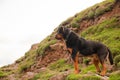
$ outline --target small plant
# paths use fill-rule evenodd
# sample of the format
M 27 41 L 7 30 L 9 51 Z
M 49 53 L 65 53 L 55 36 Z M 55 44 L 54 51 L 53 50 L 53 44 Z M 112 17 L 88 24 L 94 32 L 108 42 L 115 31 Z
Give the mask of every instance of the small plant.
M 18 73 L 19 72 L 20 73 L 24 72 L 31 67 L 34 63 L 30 61 L 25 61 L 24 63 L 20 64 L 19 69 Z
M 97 8 L 95 12 L 95 16 L 98 16 L 104 13 L 105 12 L 104 9 L 99 7 L 100 8 Z
M 25 57 L 24 61 L 19 63 L 19 67 L 18 70 L 19 68 L 18 72 L 21 73 L 25 71 L 31 67 L 35 62 L 35 60 L 36 50 L 32 50 L 28 52 L 25 54 L 26 59 Z
M 90 19 L 94 18 L 95 13 L 94 15 L 95 12 L 92 10 L 90 10 L 88 14 L 88 18 Z
M 0 71 L 0 78 L 7 76 L 6 75 L 6 73 L 2 71 Z
M 120 61 L 120 55 L 116 55 L 118 56 L 115 56 L 114 61 L 117 66 Z
M 71 22 L 71 26 L 74 28 L 79 28 L 80 26 L 77 22 L 73 22 L 72 24 Z

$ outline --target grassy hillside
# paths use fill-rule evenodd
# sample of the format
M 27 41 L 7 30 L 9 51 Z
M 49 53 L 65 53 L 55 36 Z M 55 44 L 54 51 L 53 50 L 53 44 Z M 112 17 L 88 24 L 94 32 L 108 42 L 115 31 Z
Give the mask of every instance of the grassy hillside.
M 109 77 L 105 78 L 100 76 L 96 74 L 96 70 L 93 64 L 85 65 L 89 60 L 90 59 L 85 58 L 81 58 L 83 59 L 82 61 L 80 56 L 81 63 L 79 66 L 80 70 L 81 68 L 81 73 L 79 74 L 74 74 L 74 67 L 72 61 L 70 60 L 70 56 L 64 48 L 66 47 L 60 42 L 55 39 L 54 36 L 56 32 L 56 28 L 55 30 L 51 35 L 46 38 L 41 42 L 33 46 L 29 51 L 25 53 L 25 56 L 24 56 L 19 59 L 14 63 L 10 65 L 0 68 L 0 79 L 5 80 L 22 80 L 20 79 L 30 80 L 77 80 L 120 80 L 120 76 L 119 78 L 120 72 L 120 1 L 112 0 L 107 0 L 100 3 L 99 3 L 81 12 L 76 14 L 72 17 L 71 17 L 64 21 L 58 26 L 60 26 L 62 25 L 72 29 L 73 30 L 78 33 L 78 35 L 85 38 L 86 39 L 98 41 L 103 43 L 111 49 L 115 65 L 113 71 L 109 70 L 107 73 L 109 74 Z

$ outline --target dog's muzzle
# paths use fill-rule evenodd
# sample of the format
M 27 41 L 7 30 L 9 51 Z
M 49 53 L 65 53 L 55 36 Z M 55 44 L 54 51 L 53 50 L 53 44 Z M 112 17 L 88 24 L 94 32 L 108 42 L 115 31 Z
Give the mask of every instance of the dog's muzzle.
M 63 38 L 61 34 L 56 34 L 55 37 L 57 40 L 62 40 L 62 38 Z

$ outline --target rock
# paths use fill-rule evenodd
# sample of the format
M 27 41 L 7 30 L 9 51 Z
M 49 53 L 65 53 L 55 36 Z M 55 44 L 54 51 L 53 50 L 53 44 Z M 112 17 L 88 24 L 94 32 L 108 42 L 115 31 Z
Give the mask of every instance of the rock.
M 42 67 L 39 72 L 43 72 L 47 70 L 47 68 L 46 67 Z
M 39 43 L 34 44 L 32 45 L 30 50 L 34 50 L 39 48 L 38 47 Z
M 109 80 L 109 77 L 105 76 L 101 76 L 97 74 L 94 74 L 99 77 L 100 77 L 100 80 Z
M 33 72 L 28 72 L 25 74 L 24 75 L 22 78 L 24 80 L 28 80 L 34 77 L 35 73 Z
M 53 76 L 48 80 L 65 80 L 65 79 L 67 76 L 68 75 L 72 72 L 71 71 L 68 71 L 64 72 L 63 74 L 63 72 Z

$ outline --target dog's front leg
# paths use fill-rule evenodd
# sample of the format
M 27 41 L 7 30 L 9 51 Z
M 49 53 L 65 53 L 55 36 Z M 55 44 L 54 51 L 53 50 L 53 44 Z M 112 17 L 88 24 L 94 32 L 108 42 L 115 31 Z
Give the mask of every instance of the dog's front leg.
M 72 54 L 71 55 L 74 62 L 75 73 L 78 74 L 79 73 L 78 62 L 78 55 L 77 50 L 73 49 L 72 52 Z

